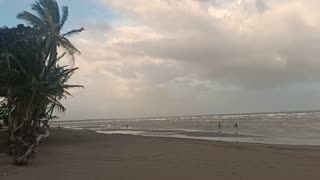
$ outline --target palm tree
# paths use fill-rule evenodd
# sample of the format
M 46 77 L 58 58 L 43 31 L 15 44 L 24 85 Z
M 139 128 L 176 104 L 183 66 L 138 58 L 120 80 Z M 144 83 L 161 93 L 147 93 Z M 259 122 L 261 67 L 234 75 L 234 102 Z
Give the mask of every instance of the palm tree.
M 0 98 L 5 98 L 6 105 L 11 104 L 9 112 L 12 114 L 12 119 L 13 124 L 9 131 L 10 135 L 10 144 L 14 145 L 13 151 L 17 149 L 15 145 L 21 140 L 33 138 L 42 131 L 48 132 L 48 121 L 53 118 L 52 114 L 53 110 L 64 111 L 65 109 L 59 101 L 69 95 L 68 89 L 76 87 L 83 87 L 78 85 L 68 85 L 67 82 L 72 75 L 78 68 L 69 68 L 69 66 L 59 66 L 59 64 L 52 64 L 44 63 L 45 56 L 50 49 L 43 48 L 42 43 L 47 40 L 41 37 L 37 37 L 38 31 L 32 28 L 21 25 L 16 28 L 8 29 L 0 29 L 0 57 Z M 37 137 L 30 149 L 34 148 L 34 144 L 38 144 L 40 139 Z M 16 161 L 24 162 L 25 156 L 23 156 Z M 41 123 L 44 126 L 40 127 Z
M 58 4 L 56 0 L 40 0 L 32 5 L 32 9 L 37 14 L 33 14 L 27 11 L 23 11 L 17 15 L 17 18 L 25 21 L 32 26 L 40 31 L 41 36 L 44 38 L 43 45 L 45 52 L 44 61 L 47 66 L 43 70 L 43 72 L 40 77 L 41 81 L 48 81 L 50 74 L 49 74 L 52 69 L 57 69 L 57 64 L 58 60 L 62 58 L 66 54 L 71 55 L 73 61 L 74 59 L 74 54 L 81 52 L 68 40 L 67 36 L 68 37 L 81 32 L 85 29 L 84 28 L 76 29 L 69 31 L 66 33 L 61 33 L 62 30 L 68 18 L 69 13 L 67 5 L 62 7 L 62 14 L 60 11 Z M 57 95 L 50 99 L 56 101 L 53 105 L 51 111 L 51 116 L 55 106 L 62 107 L 56 102 L 60 97 Z M 58 47 L 61 47 L 66 51 L 58 57 L 57 51 Z M 44 106 L 50 106 L 48 104 Z M 50 101 L 45 102 L 49 103 Z
M 77 68 L 69 68 L 66 66 L 59 66 L 58 61 L 66 54 L 70 54 L 73 60 L 74 54 L 81 53 L 66 37 L 82 32 L 84 28 L 72 30 L 66 33 L 61 32 L 68 18 L 68 7 L 63 5 L 61 16 L 59 7 L 56 0 L 39 0 L 32 5 L 32 9 L 35 14 L 25 11 L 18 14 L 17 18 L 22 19 L 32 26 L 32 28 L 17 27 L 16 29 L 26 30 L 26 34 L 15 30 L 8 36 L 3 34 L 2 38 L 13 37 L 3 41 L 0 37 L 0 47 L 3 42 L 12 45 L 8 52 L 0 52 L 4 54 L 0 59 L 0 78 L 0 92 L 0 96 L 4 97 L 6 95 L 8 105 L 10 105 L 12 116 L 13 127 L 10 133 L 14 143 L 21 138 L 34 136 L 41 123 L 44 125 L 42 129 L 46 128 L 48 122 L 52 117 L 53 110 L 56 109 L 62 111 L 66 110 L 59 101 L 66 96 L 71 94 L 66 90 L 76 87 L 83 87 L 78 85 L 66 85 L 68 80 Z M 25 154 L 17 161 L 23 161 L 32 148 L 40 141 L 37 137 L 36 140 Z M 58 47 L 61 47 L 65 52 L 58 56 Z M 12 75 L 15 78 L 7 78 Z M 6 88 L 7 93 L 3 92 Z M 13 29 L 8 29 L 9 32 Z
M 55 0 L 40 0 L 32 4 L 32 8 L 36 13 L 36 15 L 31 13 L 27 11 L 20 12 L 17 16 L 17 18 L 25 21 L 34 27 L 42 32 L 42 36 L 46 39 L 44 47 L 48 49 L 45 61 L 48 61 L 49 66 L 56 64 L 58 60 L 62 58 L 66 53 L 70 55 L 74 60 L 73 55 L 76 53 L 80 53 L 80 51 L 66 38 L 73 35 L 79 33 L 84 30 L 84 28 L 76 29 L 67 32 L 62 34 L 61 32 L 68 18 L 68 7 L 63 5 L 62 10 L 62 14 L 61 16 L 58 4 Z M 57 48 L 61 47 L 66 51 L 58 58 Z

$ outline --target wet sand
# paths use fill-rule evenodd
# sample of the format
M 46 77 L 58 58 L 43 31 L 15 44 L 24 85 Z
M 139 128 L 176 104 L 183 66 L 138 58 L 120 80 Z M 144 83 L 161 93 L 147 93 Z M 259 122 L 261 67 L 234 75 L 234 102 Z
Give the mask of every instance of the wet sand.
M 116 180 L 209 180 L 215 179 L 220 180 L 299 180 L 303 179 L 310 180 L 316 180 L 320 179 L 320 147 L 300 146 L 270 145 L 243 143 L 237 143 L 217 142 L 197 140 L 168 138 L 146 137 L 127 135 L 106 135 L 84 130 L 53 130 L 50 138 L 41 144 L 38 150 L 40 153 L 29 167 L 15 167 L 11 165 L 12 158 L 4 154 L 0 154 L 0 180 L 19 180 L 23 179 L 44 180 L 73 180 L 103 180 L 107 179 Z M 6 176 L 1 176 L 4 172 Z

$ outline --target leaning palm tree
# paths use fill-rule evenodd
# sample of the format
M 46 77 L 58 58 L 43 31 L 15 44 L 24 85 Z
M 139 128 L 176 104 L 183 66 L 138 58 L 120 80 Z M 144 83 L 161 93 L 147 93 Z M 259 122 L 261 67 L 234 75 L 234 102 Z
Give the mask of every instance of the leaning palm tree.
M 67 89 L 83 86 L 75 85 L 68 85 L 67 83 L 71 76 L 78 68 L 66 66 L 60 66 L 59 64 L 51 65 L 43 62 L 48 50 L 41 45 L 47 40 L 37 36 L 38 32 L 32 28 L 21 26 L 8 30 L 0 28 L 0 40 L 2 40 L 0 44 L 0 56 L 0 98 L 4 100 L 6 107 L 12 115 L 12 128 L 9 129 L 10 145 L 13 154 L 21 155 L 15 162 L 19 164 L 27 162 L 29 156 L 42 138 L 46 138 L 50 135 L 49 130 L 48 121 L 55 117 L 52 114 L 54 110 L 63 111 L 65 110 L 60 100 L 70 94 Z M 8 90 L 11 89 L 10 96 Z M 11 102 L 11 106 L 7 105 Z
M 0 78 L 0 94 L 3 89 L 11 89 L 12 93 L 6 93 L 7 103 L 11 102 L 13 127 L 10 132 L 13 145 L 17 145 L 17 142 L 22 142 L 22 147 L 23 154 L 19 153 L 21 156 L 17 160 L 18 163 L 25 162 L 30 153 L 34 152 L 34 148 L 39 143 L 40 139 L 49 136 L 48 121 L 53 118 L 52 114 L 54 109 L 59 109 L 63 111 L 66 110 L 59 101 L 64 97 L 71 94 L 66 90 L 76 87 L 83 87 L 76 85 L 66 85 L 67 81 L 77 68 L 70 68 L 66 66 L 60 67 L 58 61 L 66 54 L 70 54 L 73 59 L 75 53 L 81 53 L 67 38 L 84 30 L 83 28 L 72 30 L 66 33 L 61 33 L 64 25 L 68 18 L 68 7 L 62 7 L 62 14 L 60 17 L 60 10 L 56 0 L 39 0 L 32 5 L 32 10 L 34 10 L 35 14 L 25 11 L 18 14 L 17 17 L 25 21 L 32 26 L 30 33 L 17 33 L 22 36 L 22 41 L 17 41 L 13 38 L 14 42 L 8 41 L 12 46 L 13 56 L 9 58 L 8 56 L 0 58 L 0 69 L 4 70 L 0 72 L 0 76 L 4 76 L 6 78 Z M 58 55 L 58 47 L 61 47 L 64 51 L 59 57 Z M 25 149 L 25 139 L 31 143 L 27 149 Z M 14 75 L 13 79 L 8 80 L 8 74 Z M 45 133 L 41 135 L 36 134 L 44 130 Z M 16 32 L 11 36 L 16 38 Z M 39 129 L 41 123 L 43 127 Z M 8 61 L 10 66 L 7 67 Z
M 32 26 L 40 31 L 45 39 L 45 43 L 44 47 L 48 50 L 46 56 L 46 60 L 49 65 L 55 65 L 59 59 L 61 59 L 66 53 L 72 56 L 72 60 L 74 53 L 80 53 L 80 51 L 66 38 L 78 33 L 84 30 L 84 28 L 76 29 L 69 31 L 65 33 L 61 33 L 62 30 L 68 18 L 68 7 L 63 5 L 62 10 L 62 15 L 60 15 L 60 10 L 58 4 L 55 0 L 40 0 L 32 4 L 32 8 L 36 13 L 36 15 L 31 13 L 27 11 L 20 12 L 17 16 L 17 18 L 25 21 Z M 58 58 L 57 48 L 61 47 L 66 51 Z
M 41 75 L 41 79 L 45 80 L 49 73 L 52 68 L 56 68 L 58 60 L 67 54 L 71 55 L 73 61 L 74 59 L 74 54 L 79 53 L 80 55 L 80 51 L 66 38 L 75 34 L 80 33 L 85 28 L 75 29 L 62 34 L 62 30 L 65 24 L 68 19 L 68 7 L 63 5 L 61 14 L 58 4 L 56 0 L 39 0 L 32 5 L 32 10 L 36 13 L 34 14 L 27 11 L 23 11 L 17 15 L 17 18 L 25 21 L 32 26 L 38 30 L 39 30 L 40 34 L 44 39 L 42 47 L 44 48 L 45 55 L 43 61 L 47 66 Z M 62 47 L 64 51 L 59 57 L 58 55 L 58 47 Z M 57 100 L 57 97 L 52 98 Z

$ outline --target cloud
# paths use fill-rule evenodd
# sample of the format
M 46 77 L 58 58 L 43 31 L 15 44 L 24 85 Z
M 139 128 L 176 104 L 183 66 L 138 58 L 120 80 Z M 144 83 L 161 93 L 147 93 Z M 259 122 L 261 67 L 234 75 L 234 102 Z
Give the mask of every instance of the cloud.
M 317 88 L 309 84 L 317 84 L 320 73 L 320 14 L 318 9 L 320 2 L 316 0 L 303 1 L 299 0 L 148 0 L 99 0 L 103 5 L 119 14 L 125 23 L 115 25 L 94 23 L 86 26 L 88 30 L 79 37 L 74 39 L 75 43 L 82 51 L 82 55 L 79 59 L 80 70 L 74 81 L 84 84 L 87 88 L 83 98 L 94 105 L 92 98 L 103 107 L 112 108 L 107 111 L 125 116 L 140 116 L 154 114 L 180 114 L 184 112 L 201 113 L 216 112 L 257 111 L 265 108 L 274 109 L 283 107 L 289 108 L 288 104 L 275 105 L 283 98 L 287 91 L 293 95 L 305 97 L 307 93 Z M 250 94 L 259 99 L 270 103 L 264 105 L 250 97 Z M 242 102 L 247 100 L 252 101 L 252 106 L 243 107 Z M 91 111 L 100 113 L 96 116 L 104 114 L 105 109 Z M 268 90 L 277 91 L 276 96 L 269 95 Z M 300 108 L 310 107 L 311 105 L 301 104 Z M 309 86 L 311 89 L 301 89 L 300 86 Z M 235 107 L 229 107 L 231 102 Z M 188 110 L 182 110 L 181 106 Z
M 206 1 L 184 0 L 175 1 L 165 0 L 153 0 L 152 2 L 144 0 L 132 1 L 128 0 L 120 1 L 107 0 L 105 3 L 122 13 L 126 17 L 134 19 L 139 25 L 126 28 L 133 33 L 141 35 L 153 34 L 156 38 L 150 38 L 142 39 L 134 35 L 130 38 L 125 37 L 126 31 L 121 37 L 126 38 L 126 42 L 117 43 L 113 44 L 122 55 L 147 56 L 157 58 L 172 59 L 180 62 L 182 66 L 189 68 L 202 79 L 253 87 L 270 87 L 286 85 L 306 80 L 316 81 L 320 66 L 316 59 L 320 54 L 318 43 L 320 39 L 319 31 L 318 14 L 313 7 L 320 4 L 315 1 L 288 1 L 238 0 L 223 4 L 222 1 Z

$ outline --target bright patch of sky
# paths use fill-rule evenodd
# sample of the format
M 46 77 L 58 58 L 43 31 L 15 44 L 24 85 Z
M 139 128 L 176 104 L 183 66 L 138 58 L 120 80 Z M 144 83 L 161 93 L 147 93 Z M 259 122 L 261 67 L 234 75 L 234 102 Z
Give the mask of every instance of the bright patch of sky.
M 65 6 L 65 5 L 69 7 L 69 20 L 66 25 L 66 29 L 74 28 L 79 26 L 83 26 L 83 24 L 102 22 L 107 22 L 112 24 L 120 21 L 120 17 L 110 8 L 101 5 L 99 1 L 95 0 L 58 0 L 59 6 Z M 6 26 L 11 27 L 24 22 L 16 18 L 17 13 L 25 10 L 31 12 L 32 12 L 31 8 L 31 4 L 35 2 L 34 0 L 0 0 L 0 26 Z

